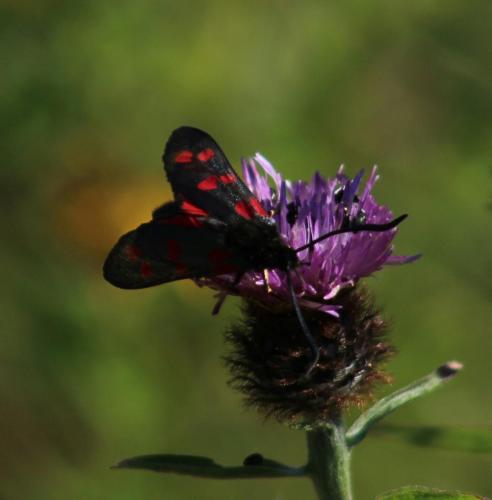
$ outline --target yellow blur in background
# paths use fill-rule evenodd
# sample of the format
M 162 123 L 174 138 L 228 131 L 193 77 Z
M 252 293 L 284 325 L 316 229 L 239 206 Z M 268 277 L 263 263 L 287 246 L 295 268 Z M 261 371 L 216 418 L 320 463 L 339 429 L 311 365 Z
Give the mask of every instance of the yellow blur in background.
M 410 212 L 396 239 L 397 254 L 424 253 L 424 258 L 412 265 L 390 268 L 367 280 L 392 323 L 392 340 L 400 352 L 388 366 L 397 386 L 407 383 L 453 357 L 466 364 L 464 373 L 443 390 L 396 413 L 389 422 L 406 424 L 490 426 L 492 413 L 491 376 L 492 160 L 492 3 L 486 0 L 334 2 L 322 1 L 115 1 L 5 0 L 0 3 L 0 115 L 2 244 L 1 248 L 0 441 L 0 497 L 4 500 L 300 499 L 313 497 L 309 482 L 296 479 L 218 482 L 138 472 L 111 471 L 109 466 L 128 456 L 160 452 L 205 455 L 227 464 L 236 464 L 253 451 L 295 465 L 305 461 L 304 436 L 242 409 L 240 397 L 227 387 L 222 332 L 238 314 L 238 301 L 229 300 L 218 318 L 209 316 L 214 303 L 212 293 L 187 281 L 140 291 L 120 291 L 103 281 L 100 266 L 118 236 L 149 218 L 151 210 L 171 197 L 159 159 L 167 136 L 179 125 L 194 125 L 214 135 L 236 167 L 240 158 L 261 151 L 286 177 L 308 179 L 317 169 L 329 177 L 343 162 L 350 174 L 378 163 L 382 177 L 375 195 L 397 213 Z M 372 498 L 378 493 L 407 483 L 492 494 L 492 456 L 416 448 L 392 438 L 372 436 L 354 452 L 354 479 L 357 498 Z

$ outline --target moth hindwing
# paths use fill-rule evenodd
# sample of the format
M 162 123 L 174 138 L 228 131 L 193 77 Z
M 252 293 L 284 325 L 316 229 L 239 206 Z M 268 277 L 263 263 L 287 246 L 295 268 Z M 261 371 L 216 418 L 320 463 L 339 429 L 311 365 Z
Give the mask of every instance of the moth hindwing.
M 164 167 L 175 196 L 175 201 L 167 203 L 155 210 L 152 219 L 121 237 L 108 256 L 104 266 L 104 276 L 110 283 L 122 288 L 143 288 L 175 280 L 233 273 L 241 274 L 250 270 L 272 267 L 286 267 L 286 257 L 290 250 L 282 241 L 273 221 L 259 201 L 238 176 L 217 143 L 206 132 L 190 127 L 181 127 L 173 132 L 168 141 L 163 155 Z

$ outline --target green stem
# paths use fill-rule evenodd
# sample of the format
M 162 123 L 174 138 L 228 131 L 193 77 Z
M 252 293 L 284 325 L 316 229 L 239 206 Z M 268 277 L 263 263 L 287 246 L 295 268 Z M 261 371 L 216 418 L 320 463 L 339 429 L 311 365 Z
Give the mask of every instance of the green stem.
M 350 472 L 350 450 L 346 444 L 344 427 L 341 423 L 334 423 L 307 431 L 308 457 L 308 463 L 305 470 L 313 482 L 317 493 L 320 500 L 352 500 Z
M 370 428 L 383 418 L 401 406 L 430 392 L 436 389 L 456 375 L 462 368 L 461 362 L 451 361 L 439 367 L 434 371 L 428 375 L 410 384 L 380 400 L 358 418 L 349 429 L 346 436 L 347 444 L 351 448 L 363 440 Z

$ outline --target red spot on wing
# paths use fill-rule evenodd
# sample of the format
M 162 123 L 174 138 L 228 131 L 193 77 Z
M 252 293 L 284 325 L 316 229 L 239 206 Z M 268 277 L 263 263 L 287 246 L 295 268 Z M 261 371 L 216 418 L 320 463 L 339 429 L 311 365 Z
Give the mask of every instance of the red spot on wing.
M 212 149 L 208 148 L 203 150 L 198 153 L 197 158 L 202 162 L 208 161 L 209 160 L 214 156 L 214 152 Z
M 152 277 L 153 272 L 152 268 L 148 262 L 142 262 L 142 263 L 140 267 L 140 274 L 145 278 L 149 278 L 151 275 Z
M 187 268 L 180 260 L 182 253 L 182 248 L 180 243 L 176 240 L 167 240 L 167 256 L 168 260 L 174 264 L 176 273 L 183 274 L 187 272 Z
M 217 176 L 209 176 L 203 180 L 198 183 L 197 188 L 203 191 L 213 190 L 217 189 L 219 180 Z
M 185 213 L 189 215 L 200 216 L 206 216 L 208 215 L 206 211 L 205 211 L 199 207 L 185 200 L 181 203 L 180 207 Z
M 192 161 L 193 157 L 193 152 L 185 150 L 178 153 L 175 158 L 175 162 L 178 163 L 189 163 Z
M 236 213 L 246 219 L 252 219 L 255 215 L 266 216 L 268 215 L 266 211 L 263 207 L 255 197 L 251 197 L 249 202 L 242 200 L 235 204 L 235 209 Z
M 185 265 L 181 263 L 175 263 L 175 272 L 179 275 L 185 274 L 188 273 L 188 267 Z
M 235 183 L 237 179 L 237 178 L 234 174 L 228 173 L 230 174 L 221 175 L 219 178 L 222 183 L 226 184 Z
M 224 248 L 216 248 L 211 251 L 208 255 L 208 259 L 212 266 L 213 273 L 220 274 L 226 274 L 239 271 L 238 266 L 230 262 L 230 259 L 234 257 L 234 254 L 228 250 Z
M 176 216 L 169 218 L 159 220 L 160 224 L 170 225 L 174 225 L 184 227 L 193 227 L 198 228 L 203 225 L 201 221 L 195 216 L 187 215 L 176 215 Z
M 167 241 L 167 256 L 170 261 L 174 262 L 178 260 L 179 260 L 180 256 L 181 256 L 182 250 L 180 243 L 176 240 L 171 239 Z
M 261 216 L 266 216 L 268 215 L 265 209 L 255 197 L 252 197 L 249 202 L 251 206 L 256 213 Z
M 218 188 L 220 183 L 227 184 L 236 182 L 236 176 L 233 174 L 226 174 L 218 176 L 213 175 L 208 177 L 204 179 L 198 183 L 197 188 L 204 191 L 214 190 Z
M 237 202 L 234 208 L 237 214 L 246 219 L 251 219 L 253 216 L 251 207 L 250 207 L 246 201 L 242 200 L 238 202 Z
M 126 246 L 125 251 L 127 256 L 129 260 L 134 262 L 135 261 L 141 256 L 141 252 L 139 248 L 135 245 L 131 245 Z

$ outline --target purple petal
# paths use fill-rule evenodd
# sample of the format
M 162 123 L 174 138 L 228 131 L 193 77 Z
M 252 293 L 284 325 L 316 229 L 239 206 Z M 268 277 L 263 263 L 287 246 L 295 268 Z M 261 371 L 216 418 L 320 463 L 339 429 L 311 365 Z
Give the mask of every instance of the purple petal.
M 385 261 L 385 265 L 400 265 L 414 262 L 422 257 L 422 254 L 415 254 L 411 256 L 389 256 L 387 260 Z

